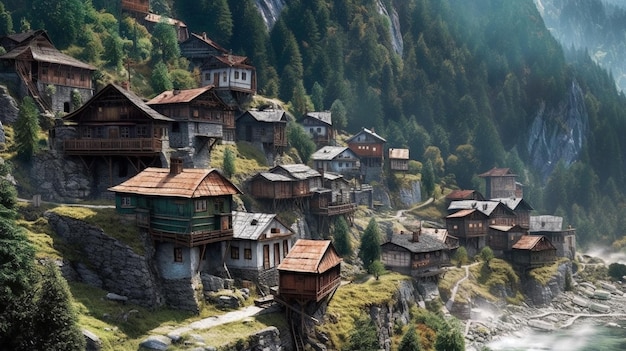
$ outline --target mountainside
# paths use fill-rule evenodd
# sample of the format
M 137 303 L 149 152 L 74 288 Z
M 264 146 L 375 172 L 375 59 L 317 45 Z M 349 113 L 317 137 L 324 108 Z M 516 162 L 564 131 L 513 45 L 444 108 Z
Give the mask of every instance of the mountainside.
M 610 74 L 589 58 L 585 51 L 562 47 L 544 23 L 546 13 L 560 14 L 555 9 L 565 8 L 584 9 L 587 27 L 568 22 L 577 36 L 587 30 L 600 38 L 607 32 L 598 30 L 597 20 L 604 18 L 596 2 L 543 0 L 540 7 L 531 0 L 504 2 L 493 0 L 394 0 L 313 0 L 219 0 L 199 2 L 153 0 L 152 11 L 184 20 L 190 32 L 205 33 L 212 39 L 235 54 L 247 56 L 256 67 L 259 94 L 285 101 L 296 120 L 307 110 L 332 110 L 334 126 L 352 134 L 366 126 L 387 139 L 387 147 L 409 147 L 411 158 L 427 166 L 426 149 L 434 150 L 444 165 L 436 170 L 435 179 L 462 188 L 481 188 L 476 175 L 495 166 L 512 168 L 525 186 L 525 196 L 538 212 L 563 215 L 566 224 L 578 227 L 582 244 L 599 238 L 608 243 L 621 237 L 620 200 L 626 187 L 626 164 L 621 156 L 626 128 L 626 98 L 619 93 Z M 38 16 L 59 10 L 44 0 L 8 1 L 0 12 L 0 34 L 31 27 L 46 29 L 56 46 L 99 67 L 98 83 L 125 77 L 128 66 L 133 73 L 132 86 L 148 98 L 163 90 L 162 81 L 169 79 L 181 88 L 194 83 L 194 77 L 174 50 L 166 51 L 160 33 L 152 33 L 122 15 L 117 3 L 97 0 L 88 3 L 77 0 L 59 0 L 65 21 L 57 21 L 55 16 Z M 625 36 L 605 35 L 619 48 Z M 616 9 L 611 16 L 614 29 L 622 26 Z M 134 67 L 124 65 L 125 59 L 132 58 Z

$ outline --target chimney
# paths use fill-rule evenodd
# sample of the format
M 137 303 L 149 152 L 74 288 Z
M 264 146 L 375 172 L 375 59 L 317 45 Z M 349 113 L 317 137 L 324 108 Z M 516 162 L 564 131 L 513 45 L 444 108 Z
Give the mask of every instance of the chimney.
M 207 40 L 207 36 L 206 32 L 203 32 L 202 35 L 203 40 Z
M 180 93 L 180 89 L 174 89 L 173 91 L 173 95 L 179 95 Z
M 179 158 L 171 158 L 170 163 L 170 175 L 176 175 L 182 173 L 183 169 L 183 160 Z
M 419 229 L 413 231 L 413 235 L 412 240 L 414 242 L 419 242 L 419 238 L 421 233 L 421 228 L 417 228 Z

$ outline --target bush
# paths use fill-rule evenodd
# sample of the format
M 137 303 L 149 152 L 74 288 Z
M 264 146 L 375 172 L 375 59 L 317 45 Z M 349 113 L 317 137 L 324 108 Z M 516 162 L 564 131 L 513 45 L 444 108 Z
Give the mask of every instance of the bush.
M 619 263 L 611 263 L 608 268 L 608 273 L 610 277 L 617 281 L 621 281 L 626 274 L 626 265 Z

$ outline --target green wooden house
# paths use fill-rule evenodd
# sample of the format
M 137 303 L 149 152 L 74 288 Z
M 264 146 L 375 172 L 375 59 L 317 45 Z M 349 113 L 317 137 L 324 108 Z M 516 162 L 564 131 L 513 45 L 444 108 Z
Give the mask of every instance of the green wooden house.
M 123 214 L 135 215 L 137 225 L 147 230 L 154 241 L 171 242 L 177 246 L 192 247 L 233 239 L 232 212 L 234 210 L 233 195 L 242 194 L 239 189 L 215 169 L 183 169 L 182 160 L 172 159 L 170 168 L 148 168 L 130 179 L 108 190 L 115 192 L 117 212 Z

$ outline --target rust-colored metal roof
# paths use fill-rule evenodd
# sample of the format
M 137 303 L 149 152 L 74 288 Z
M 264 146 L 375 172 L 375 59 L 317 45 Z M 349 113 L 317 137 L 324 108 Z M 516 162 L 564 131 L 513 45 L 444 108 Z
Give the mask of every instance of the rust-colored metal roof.
M 408 160 L 409 158 L 409 149 L 390 148 L 389 151 L 389 158 L 391 159 L 395 159 Z
M 278 270 L 319 274 L 324 272 L 340 264 L 342 260 L 336 252 L 330 240 L 317 240 L 299 239 L 294 245 L 284 259 L 277 268 Z
M 193 100 L 202 94 L 210 90 L 215 86 L 212 85 L 208 85 L 200 88 L 180 90 L 173 90 L 165 91 L 159 94 L 147 102 L 148 105 L 164 104 L 183 103 L 187 103 Z
M 486 172 L 479 175 L 479 177 L 486 177 L 501 176 L 499 177 L 505 176 L 509 176 L 516 177 L 517 175 L 511 172 L 512 171 L 508 168 L 495 168 L 495 167 L 490 170 Z
M 544 236 L 528 235 L 523 235 L 512 247 L 513 249 L 528 250 L 532 250 L 541 240 L 545 238 Z
M 453 191 L 449 193 L 446 197 L 448 199 L 470 199 L 472 198 L 472 194 L 474 194 L 475 190 L 453 190 Z
M 463 209 L 447 216 L 446 218 L 461 218 L 466 216 L 476 211 L 476 209 Z
M 170 170 L 166 168 L 148 168 L 130 179 L 116 186 L 109 188 L 110 191 L 122 193 L 127 193 L 154 196 L 165 196 L 189 198 L 194 198 L 211 196 L 230 195 L 241 194 L 241 191 L 232 183 L 215 169 L 183 169 L 180 173 L 174 174 L 170 174 Z

